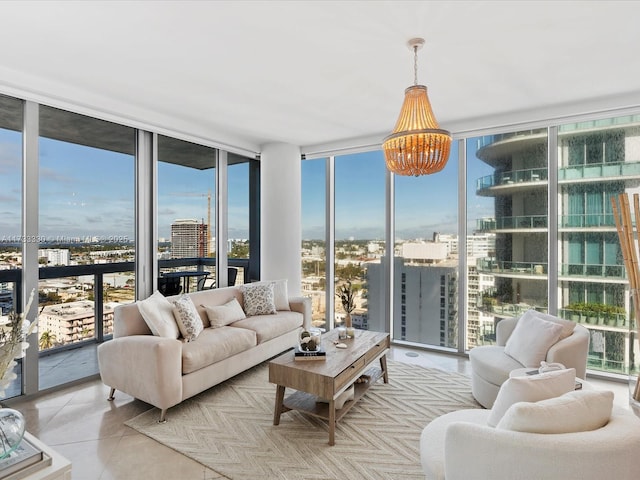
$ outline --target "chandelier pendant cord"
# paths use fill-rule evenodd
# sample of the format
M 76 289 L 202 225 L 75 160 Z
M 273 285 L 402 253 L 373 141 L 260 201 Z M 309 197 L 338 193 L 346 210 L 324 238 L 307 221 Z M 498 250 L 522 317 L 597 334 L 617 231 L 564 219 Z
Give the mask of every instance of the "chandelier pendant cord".
M 418 55 L 417 57 L 418 46 L 414 44 L 413 50 L 414 48 L 414 86 L 419 84 L 418 83 L 417 79 L 418 63 Z

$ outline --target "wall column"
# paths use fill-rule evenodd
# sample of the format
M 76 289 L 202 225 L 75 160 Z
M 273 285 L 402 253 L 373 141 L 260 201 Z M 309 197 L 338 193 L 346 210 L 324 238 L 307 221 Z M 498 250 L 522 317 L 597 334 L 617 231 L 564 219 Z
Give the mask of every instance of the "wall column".
M 261 280 L 288 279 L 288 295 L 296 296 L 301 294 L 301 155 L 299 146 L 281 143 L 272 143 L 262 146 L 261 155 Z

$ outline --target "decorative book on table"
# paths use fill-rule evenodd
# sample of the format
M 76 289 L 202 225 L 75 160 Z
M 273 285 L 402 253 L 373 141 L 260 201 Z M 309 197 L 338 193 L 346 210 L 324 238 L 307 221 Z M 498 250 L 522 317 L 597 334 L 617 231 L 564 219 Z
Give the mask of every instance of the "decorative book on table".
M 0 460 L 0 480 L 15 480 L 23 478 L 34 472 L 52 464 L 52 459 L 41 450 L 32 444 L 24 437 L 17 448 L 6 457 Z
M 326 352 L 322 346 L 319 350 L 311 351 L 300 350 L 297 346 L 294 351 L 294 356 L 295 360 L 299 361 L 314 360 L 326 360 Z

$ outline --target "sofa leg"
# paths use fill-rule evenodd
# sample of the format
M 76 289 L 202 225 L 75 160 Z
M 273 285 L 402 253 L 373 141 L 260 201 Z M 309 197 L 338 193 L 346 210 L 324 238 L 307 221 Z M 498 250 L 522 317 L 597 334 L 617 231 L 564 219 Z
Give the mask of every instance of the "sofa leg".
M 108 401 L 113 401 L 115 398 L 115 388 L 111 388 L 110 393 L 108 399 Z
M 158 422 L 159 423 L 161 424 L 166 423 L 166 415 L 167 409 L 162 409 L 160 415 Z

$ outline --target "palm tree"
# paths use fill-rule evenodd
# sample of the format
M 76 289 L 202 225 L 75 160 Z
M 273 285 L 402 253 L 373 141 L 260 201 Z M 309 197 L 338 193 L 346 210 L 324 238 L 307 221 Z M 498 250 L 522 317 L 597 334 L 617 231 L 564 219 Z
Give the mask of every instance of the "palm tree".
M 39 346 L 40 350 L 48 349 L 52 347 L 56 344 L 57 340 L 56 335 L 48 331 L 44 331 L 41 335 L 39 339 Z

